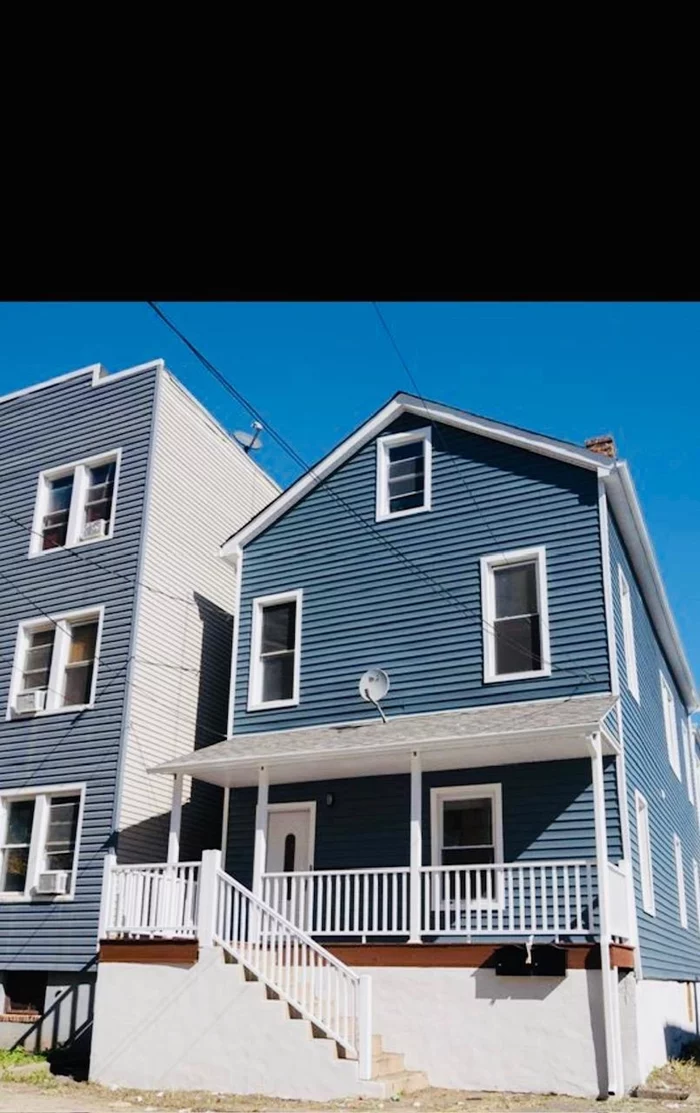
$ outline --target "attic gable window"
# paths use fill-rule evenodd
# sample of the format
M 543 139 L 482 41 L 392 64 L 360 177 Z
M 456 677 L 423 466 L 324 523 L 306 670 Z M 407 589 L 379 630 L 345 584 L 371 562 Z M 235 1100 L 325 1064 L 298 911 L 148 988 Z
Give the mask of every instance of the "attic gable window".
M 530 550 L 517 550 L 481 557 L 481 579 L 484 652 L 484 682 L 490 682 L 547 676 L 551 673 L 548 620 L 546 550 L 542 547 Z
M 98 457 L 94 457 L 42 472 L 39 477 L 29 555 L 36 556 L 54 550 L 109 539 L 113 531 L 116 489 L 120 458 L 120 450 Z
M 256 598 L 253 603 L 248 710 L 269 709 L 296 705 L 299 701 L 302 591 L 295 591 L 290 593 Z
M 432 447 L 430 426 L 406 433 L 394 434 L 379 438 L 377 442 L 377 470 L 376 521 L 402 517 L 431 510 Z

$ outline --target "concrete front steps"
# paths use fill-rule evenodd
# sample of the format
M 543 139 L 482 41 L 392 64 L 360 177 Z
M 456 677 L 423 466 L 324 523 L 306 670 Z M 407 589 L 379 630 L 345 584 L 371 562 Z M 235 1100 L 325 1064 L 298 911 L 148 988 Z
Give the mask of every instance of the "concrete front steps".
M 403 1054 L 384 1050 L 382 1036 L 375 1034 L 373 1038 L 373 1048 L 372 1071 L 373 1081 L 378 1082 L 384 1087 L 383 1098 L 390 1098 L 397 1095 L 413 1093 L 428 1087 L 430 1082 L 424 1072 L 405 1069 Z

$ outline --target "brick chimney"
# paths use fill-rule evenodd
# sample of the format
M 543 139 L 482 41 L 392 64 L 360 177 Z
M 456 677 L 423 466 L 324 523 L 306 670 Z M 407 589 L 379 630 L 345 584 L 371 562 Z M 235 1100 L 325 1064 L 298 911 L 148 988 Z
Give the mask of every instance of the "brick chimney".
M 616 448 L 614 438 L 609 434 L 588 438 L 583 444 L 588 450 L 614 459 L 616 455 Z

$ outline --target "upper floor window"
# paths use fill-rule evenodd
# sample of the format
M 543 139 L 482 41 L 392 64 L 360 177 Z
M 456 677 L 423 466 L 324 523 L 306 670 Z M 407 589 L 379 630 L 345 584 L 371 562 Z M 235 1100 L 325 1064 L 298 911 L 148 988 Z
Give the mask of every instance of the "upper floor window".
M 377 468 L 376 519 L 381 520 L 403 516 L 431 510 L 432 450 L 431 429 L 428 427 L 406 433 L 394 434 L 379 438 L 377 442 Z
M 120 452 L 106 454 L 40 473 L 30 548 L 30 555 L 37 555 L 47 551 L 105 539 L 111 536 L 113 528 L 115 494 Z
M 20 625 L 8 709 L 8 717 L 43 714 L 85 708 L 93 703 L 102 608 L 24 622 Z
M 673 834 L 673 841 L 678 897 L 680 923 L 683 928 L 688 928 L 688 923 L 687 906 L 685 886 L 683 855 L 681 840 L 677 834 Z
M 251 644 L 251 659 L 248 706 L 248 710 L 289 706 L 299 703 L 300 656 L 302 591 L 254 599 Z
M 644 911 L 651 915 L 655 915 L 655 908 L 649 815 L 648 801 L 639 791 L 635 790 L 635 804 L 637 827 L 637 836 L 641 887 L 642 905 Z
M 670 764 L 677 777 L 681 781 L 681 772 L 679 746 L 677 728 L 675 699 L 669 685 L 662 674 L 660 674 L 661 694 L 663 713 L 664 727 L 669 759 Z
M 546 567 L 545 548 L 519 550 L 482 557 L 481 562 L 482 609 L 484 633 L 484 681 L 488 682 L 550 675 L 551 670 L 549 643 Z
M 636 657 L 636 652 L 631 601 L 631 595 L 629 585 L 620 566 L 618 566 L 624 653 L 627 685 L 634 698 L 639 702 L 640 697 L 639 690 Z
M 74 891 L 75 873 L 75 859 L 81 816 L 84 785 L 15 791 L 0 793 L 0 900 L 23 900 L 41 897 L 71 897 Z
M 691 748 L 691 740 L 688 722 L 682 721 L 681 725 L 685 768 L 686 776 L 686 783 L 688 798 L 691 804 L 695 802 L 694 787 L 695 773 Z

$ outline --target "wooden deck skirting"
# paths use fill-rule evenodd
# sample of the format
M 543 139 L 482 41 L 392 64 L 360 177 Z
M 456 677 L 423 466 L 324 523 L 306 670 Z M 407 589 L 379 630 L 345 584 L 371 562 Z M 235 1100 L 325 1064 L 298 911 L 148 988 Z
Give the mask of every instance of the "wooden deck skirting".
M 494 956 L 501 947 L 511 945 L 509 939 L 499 944 L 426 943 L 420 944 L 389 943 L 371 944 L 326 944 L 326 948 L 339 959 L 352 968 L 378 966 L 403 967 L 486 967 L 495 965 Z M 562 946 L 567 952 L 567 969 L 601 969 L 600 949 L 597 944 L 571 944 Z M 634 948 L 624 945 L 611 945 L 610 951 L 611 967 L 626 970 L 634 970 Z
M 197 962 L 199 950 L 198 943 L 195 939 L 128 939 L 100 940 L 99 961 L 109 963 L 127 963 L 186 966 L 192 966 Z

